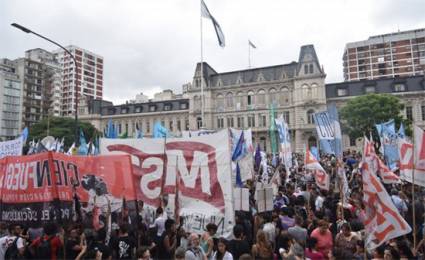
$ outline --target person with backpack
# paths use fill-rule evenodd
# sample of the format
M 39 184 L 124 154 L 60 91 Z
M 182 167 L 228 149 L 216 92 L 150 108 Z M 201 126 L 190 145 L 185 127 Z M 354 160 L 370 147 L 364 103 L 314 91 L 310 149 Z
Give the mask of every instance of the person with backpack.
M 17 224 L 10 224 L 8 228 L 8 235 L 4 236 L 5 237 L 0 238 L 0 260 L 7 259 L 19 259 L 24 257 L 25 247 L 25 243 L 24 238 L 20 237 L 21 234 L 23 230 L 21 226 Z
M 44 235 L 39 238 L 33 241 L 29 248 L 33 256 L 37 259 L 49 259 L 54 260 L 58 259 L 59 254 L 62 249 L 63 251 L 63 238 L 57 235 L 57 227 L 55 223 L 46 223 L 43 228 Z

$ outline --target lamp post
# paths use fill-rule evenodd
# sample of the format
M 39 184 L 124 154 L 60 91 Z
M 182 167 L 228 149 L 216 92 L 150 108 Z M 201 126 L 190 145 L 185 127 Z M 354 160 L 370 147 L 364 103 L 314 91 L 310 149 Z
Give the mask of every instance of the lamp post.
M 50 42 L 64 50 L 72 59 L 74 63 L 75 69 L 75 142 L 78 147 L 79 143 L 79 133 L 78 114 L 78 83 L 77 85 L 78 79 L 78 65 L 76 60 L 73 54 L 68 50 L 64 47 L 58 43 L 50 39 L 31 30 L 23 26 L 16 23 L 12 23 L 11 26 L 21 30 L 26 33 L 30 33 L 35 35 L 49 42 Z

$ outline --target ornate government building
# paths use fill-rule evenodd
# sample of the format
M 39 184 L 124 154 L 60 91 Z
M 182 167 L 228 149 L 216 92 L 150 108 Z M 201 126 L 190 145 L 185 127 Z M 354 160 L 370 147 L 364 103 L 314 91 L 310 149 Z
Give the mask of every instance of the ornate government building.
M 293 151 L 302 152 L 305 145 L 316 145 L 317 139 L 312 115 L 316 112 L 326 110 L 327 104 L 332 103 L 342 106 L 349 99 L 355 96 L 373 92 L 380 93 L 393 93 L 401 98 L 407 104 L 405 115 L 423 127 L 425 118 L 425 85 L 423 76 L 374 80 L 367 80 L 329 84 L 325 84 L 325 74 L 320 64 L 313 45 L 304 45 L 300 50 L 298 61 L 286 64 L 221 73 L 217 72 L 207 63 L 197 63 L 192 83 L 183 85 L 183 94 L 175 95 L 169 89 L 157 94 L 152 100 L 143 95 L 138 95 L 136 99 L 121 105 L 114 105 L 110 102 L 99 100 L 82 100 L 79 112 L 81 120 L 90 122 L 101 131 L 105 129 L 108 122 L 111 118 L 121 134 L 126 132 L 130 135 L 137 129 L 142 130 L 145 136 L 152 136 L 154 122 L 159 121 L 175 135 L 179 136 L 184 130 L 198 130 L 203 124 L 206 129 L 218 129 L 230 127 L 241 129 L 251 128 L 253 133 L 253 142 L 261 145 L 262 149 L 270 152 L 270 144 L 268 131 L 270 123 L 269 107 L 273 104 L 277 115 L 283 114 L 291 130 Z M 204 77 L 204 123 L 201 116 L 201 81 Z M 344 148 L 356 146 L 356 141 L 344 136 Z

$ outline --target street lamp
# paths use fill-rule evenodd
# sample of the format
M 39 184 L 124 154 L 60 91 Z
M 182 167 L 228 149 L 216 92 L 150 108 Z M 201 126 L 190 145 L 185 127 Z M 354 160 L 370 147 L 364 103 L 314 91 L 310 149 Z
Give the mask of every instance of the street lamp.
M 78 78 L 78 65 L 76 60 L 73 54 L 68 50 L 64 47 L 58 43 L 52 40 L 33 31 L 23 26 L 16 23 L 12 23 L 11 26 L 21 30 L 26 33 L 30 33 L 35 35 L 45 40 L 50 42 L 64 50 L 67 54 L 69 54 L 72 59 L 74 63 L 75 69 L 75 142 L 78 147 L 79 144 L 79 134 L 78 113 L 78 84 L 77 86 Z

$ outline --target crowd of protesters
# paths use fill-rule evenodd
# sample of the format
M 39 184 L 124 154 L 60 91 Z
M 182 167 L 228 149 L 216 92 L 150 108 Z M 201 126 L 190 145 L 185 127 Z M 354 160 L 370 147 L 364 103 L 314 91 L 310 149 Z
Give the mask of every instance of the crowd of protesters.
M 415 208 L 416 234 L 417 247 L 413 245 L 413 233 L 393 239 L 370 252 L 366 251 L 364 223 L 364 208 L 362 202 L 362 181 L 361 172 L 358 167 L 361 160 L 361 154 L 348 151 L 344 153 L 343 161 L 350 190 L 346 205 L 342 205 L 336 170 L 336 158 L 329 156 L 321 157 L 320 163 L 331 176 L 331 183 L 329 191 L 320 190 L 315 184 L 313 174 L 304 171 L 302 155 L 295 155 L 298 167 L 287 172 L 282 165 L 274 167 L 269 159 L 270 177 L 275 173 L 279 175 L 278 191 L 273 201 L 274 209 L 269 212 L 258 213 L 255 209 L 255 181 L 248 181 L 245 185 L 251 191 L 250 201 L 250 212 L 236 211 L 232 237 L 220 237 L 216 234 L 218 227 L 212 223 L 207 225 L 203 234 L 188 233 L 183 227 L 183 219 L 176 221 L 168 217 L 166 212 L 161 208 L 157 208 L 155 216 L 151 219 L 141 211 L 136 223 L 128 221 L 122 221 L 109 230 L 105 227 L 95 228 L 82 222 L 74 223 L 65 226 L 47 222 L 43 227 L 26 227 L 20 224 L 4 223 L 0 226 L 0 259 L 167 259 L 186 259 L 190 260 L 217 259 L 308 259 L 316 260 L 325 259 L 421 259 L 425 252 L 424 230 L 423 226 L 424 206 L 422 190 L 418 189 L 416 199 L 412 202 L 411 185 L 405 184 L 385 185 L 395 206 L 413 229 L 413 207 Z

